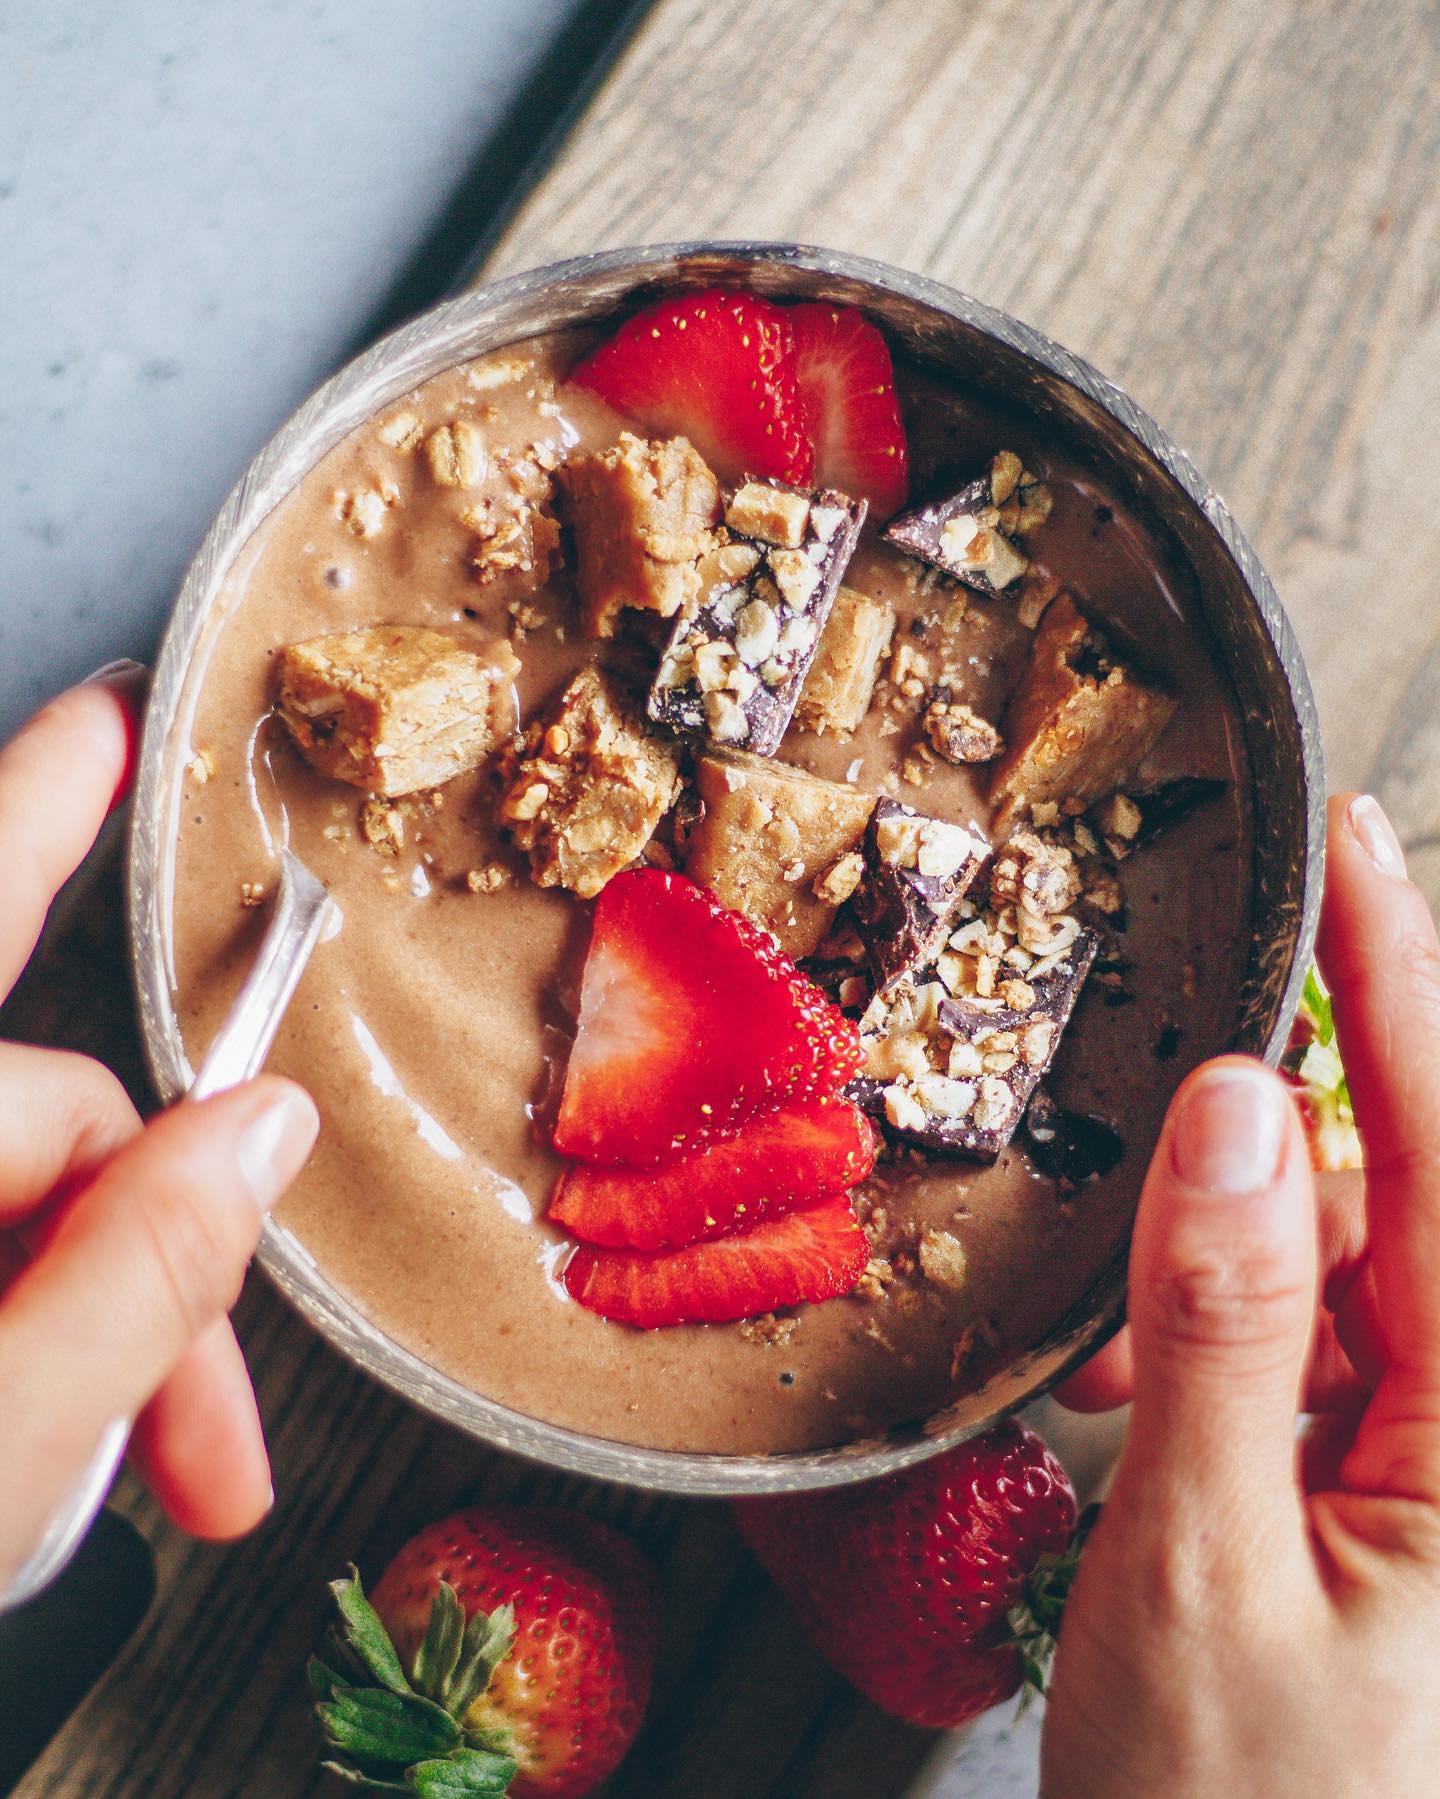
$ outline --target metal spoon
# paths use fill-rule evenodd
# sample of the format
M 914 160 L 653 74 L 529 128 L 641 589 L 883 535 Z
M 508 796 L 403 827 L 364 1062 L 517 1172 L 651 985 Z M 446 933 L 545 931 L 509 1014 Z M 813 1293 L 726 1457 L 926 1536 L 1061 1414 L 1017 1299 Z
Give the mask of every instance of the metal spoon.
M 186 1098 L 203 1099 L 254 1077 L 263 1064 L 298 981 L 334 907 L 322 882 L 287 848 L 279 850 L 281 872 L 275 909 L 255 964 L 212 1043 Z M 19 1606 L 46 1587 L 69 1562 L 102 1506 L 124 1454 L 133 1420 L 115 1419 L 107 1425 L 85 1473 L 50 1522 L 37 1547 L 0 1597 L 0 1612 Z

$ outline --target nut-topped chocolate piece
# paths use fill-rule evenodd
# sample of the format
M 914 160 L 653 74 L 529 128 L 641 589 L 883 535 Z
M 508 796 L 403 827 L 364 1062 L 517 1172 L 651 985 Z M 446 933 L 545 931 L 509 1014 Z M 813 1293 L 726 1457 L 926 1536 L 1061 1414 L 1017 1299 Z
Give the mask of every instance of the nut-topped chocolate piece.
M 1069 910 L 1079 897 L 1080 883 L 1071 852 L 1030 832 L 1020 832 L 1000 847 L 991 865 L 987 901 L 961 900 L 962 921 L 933 965 L 877 993 L 860 1021 L 867 1065 L 851 1090 L 858 1103 L 885 1119 L 893 1131 L 932 1149 L 991 1159 L 1010 1141 L 1039 1080 L 1052 1064 L 1061 1037 L 1099 947 L 1099 936 Z
M 896 800 L 883 796 L 877 803 L 864 838 L 864 871 L 852 908 L 852 917 L 878 987 L 889 987 L 913 971 L 933 961 L 943 947 L 961 899 L 989 853 L 990 846 L 979 827 L 927 817 Z
M 707 595 L 683 614 L 670 638 L 648 698 L 649 717 L 680 732 L 698 734 L 719 746 L 773 756 L 788 728 L 843 574 L 856 545 L 867 505 L 832 490 L 805 490 L 777 481 L 746 481 L 726 508 L 725 523 L 733 541 L 717 554 L 720 578 Z
M 1028 559 L 1016 542 L 1045 522 L 1053 506 L 1050 488 L 1024 467 L 1014 451 L 1000 450 L 988 471 L 951 496 L 903 513 L 887 527 L 883 536 L 892 545 L 983 593 L 996 594 L 1011 586 L 1029 567 Z

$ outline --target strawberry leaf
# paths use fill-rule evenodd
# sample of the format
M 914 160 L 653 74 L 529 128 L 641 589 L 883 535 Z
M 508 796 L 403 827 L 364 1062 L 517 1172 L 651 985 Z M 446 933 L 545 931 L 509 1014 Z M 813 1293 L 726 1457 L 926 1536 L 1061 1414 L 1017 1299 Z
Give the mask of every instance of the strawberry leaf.
M 426 1634 L 415 1655 L 412 1671 L 415 1688 L 428 1697 L 444 1704 L 460 1658 L 466 1631 L 465 1616 L 454 1588 L 447 1582 L 441 1581 L 433 1601 Z
M 505 1794 L 517 1769 L 516 1761 L 508 1757 L 473 1748 L 461 1748 L 445 1759 L 421 1763 L 411 1767 L 406 1774 L 407 1788 L 425 1799 L 465 1799 L 469 1796 L 499 1796 Z
M 382 1689 L 336 1685 L 332 1699 L 319 1703 L 315 1708 L 327 1745 L 359 1759 L 403 1767 L 444 1754 L 460 1745 L 461 1733 L 458 1724 L 443 1707 L 412 1693 L 401 1694 Z
M 515 1634 L 515 1613 L 512 1605 L 506 1603 L 488 1614 L 478 1610 L 471 1616 L 465 1630 L 463 1645 L 455 1678 L 446 1695 L 446 1705 L 455 1716 L 462 1718 L 470 1706 L 487 1688 L 498 1664 L 509 1654 Z
M 408 1695 L 413 1691 L 383 1623 L 366 1598 L 358 1571 L 352 1564 L 349 1577 L 329 1584 L 342 1620 L 338 1635 L 347 1650 L 379 1685 L 395 1694 Z
M 1064 1608 L 1078 1568 L 1083 1548 L 1102 1508 L 1092 1504 L 1081 1514 L 1069 1543 L 1062 1552 L 1042 1554 L 1027 1580 L 1025 1594 L 1009 1614 L 1009 1624 L 1021 1660 L 1023 1683 L 1022 1710 L 1034 1695 L 1045 1696 L 1049 1665 L 1054 1653 Z

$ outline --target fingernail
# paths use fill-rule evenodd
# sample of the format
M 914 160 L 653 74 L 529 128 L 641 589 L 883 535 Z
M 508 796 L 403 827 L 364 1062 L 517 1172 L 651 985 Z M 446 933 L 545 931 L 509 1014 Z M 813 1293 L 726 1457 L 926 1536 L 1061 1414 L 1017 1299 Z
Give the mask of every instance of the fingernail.
M 144 664 L 128 658 L 120 658 L 103 665 L 87 676 L 82 684 L 109 684 L 126 680 L 134 676 L 145 674 Z
M 1276 1177 L 1285 1145 L 1288 1101 L 1273 1075 L 1257 1065 L 1229 1062 L 1201 1071 L 1186 1084 L 1178 1098 L 1170 1136 L 1172 1166 L 1190 1187 L 1228 1197 L 1259 1192 Z
M 1355 837 L 1381 872 L 1398 879 L 1406 879 L 1406 866 L 1403 850 L 1391 823 L 1377 800 L 1368 795 L 1361 795 L 1351 801 L 1347 810 L 1348 822 Z
M 299 1089 L 287 1088 L 274 1095 L 244 1126 L 237 1140 L 235 1155 L 241 1177 L 257 1209 L 267 1212 L 305 1162 L 318 1131 L 318 1115 L 311 1099 Z

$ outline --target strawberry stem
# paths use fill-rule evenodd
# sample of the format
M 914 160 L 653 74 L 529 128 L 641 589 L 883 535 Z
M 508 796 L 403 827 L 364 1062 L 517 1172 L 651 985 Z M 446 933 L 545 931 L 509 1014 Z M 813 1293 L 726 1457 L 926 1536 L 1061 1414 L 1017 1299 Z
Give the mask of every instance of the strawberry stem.
M 515 1630 L 514 1608 L 506 1604 L 489 1613 L 477 1610 L 468 1621 L 453 1586 L 440 1582 L 425 1632 L 408 1676 L 384 1624 L 366 1596 L 357 1570 L 352 1567 L 348 1577 L 331 1585 L 340 1621 L 329 1634 L 330 1661 L 312 1656 L 306 1672 L 317 1701 L 315 1711 L 326 1746 L 340 1756 L 322 1765 L 348 1782 L 369 1788 L 421 1794 L 430 1799 L 457 1799 L 469 1795 L 489 1799 L 507 1792 L 518 1763 L 507 1753 L 509 1734 L 488 1719 L 468 1723 L 467 1717 L 512 1646 Z
M 1024 1595 L 1011 1610 L 1008 1621 L 1021 1658 L 1024 1687 L 1021 1709 L 1037 1695 L 1043 1697 L 1064 1611 L 1086 1541 L 1102 1508 L 1094 1503 L 1082 1513 L 1066 1549 L 1042 1555 L 1028 1577 Z

